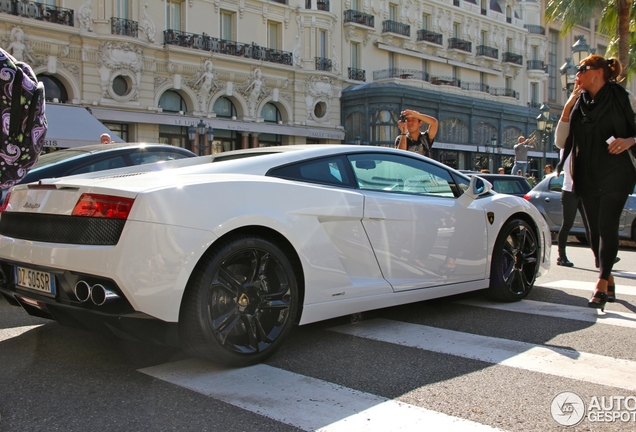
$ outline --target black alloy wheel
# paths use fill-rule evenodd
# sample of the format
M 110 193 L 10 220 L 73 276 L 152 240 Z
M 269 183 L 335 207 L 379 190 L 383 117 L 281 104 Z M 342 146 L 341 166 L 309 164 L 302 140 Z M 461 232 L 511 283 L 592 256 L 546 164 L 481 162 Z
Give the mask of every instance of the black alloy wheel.
M 211 360 L 216 363 L 234 367 L 245 366 L 261 362 L 272 354 L 279 348 L 294 322 L 298 309 L 298 288 L 293 267 L 282 250 L 270 241 L 256 237 L 241 237 L 228 241 L 219 247 L 209 256 L 204 258 L 193 274 L 184 295 L 180 321 L 180 337 L 185 348 L 196 356 Z
M 528 295 L 534 284 L 540 260 L 540 248 L 534 230 L 522 219 L 512 219 L 505 224 L 498 237 L 494 247 L 492 260 L 490 286 L 486 291 L 487 296 L 494 300 L 510 302 L 520 300 Z

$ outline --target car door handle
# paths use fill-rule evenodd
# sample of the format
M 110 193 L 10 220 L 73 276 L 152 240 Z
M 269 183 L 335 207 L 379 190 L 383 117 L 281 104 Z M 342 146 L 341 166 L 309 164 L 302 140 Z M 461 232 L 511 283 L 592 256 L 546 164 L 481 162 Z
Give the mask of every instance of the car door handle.
M 549 198 L 545 198 L 546 203 L 547 202 L 550 202 L 550 198 L 548 197 Z

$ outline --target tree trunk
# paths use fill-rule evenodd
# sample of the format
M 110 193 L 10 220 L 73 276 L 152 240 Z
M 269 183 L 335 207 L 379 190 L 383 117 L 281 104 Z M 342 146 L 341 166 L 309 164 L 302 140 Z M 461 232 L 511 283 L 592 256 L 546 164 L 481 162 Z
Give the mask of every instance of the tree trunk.
M 618 12 L 618 34 L 619 38 L 618 43 L 618 49 L 619 59 L 623 67 L 619 80 L 623 80 L 626 78 L 630 62 L 629 61 L 629 32 L 630 14 L 631 2 L 628 0 L 620 0 L 617 2 Z M 623 85 L 625 85 L 625 81 L 623 81 Z

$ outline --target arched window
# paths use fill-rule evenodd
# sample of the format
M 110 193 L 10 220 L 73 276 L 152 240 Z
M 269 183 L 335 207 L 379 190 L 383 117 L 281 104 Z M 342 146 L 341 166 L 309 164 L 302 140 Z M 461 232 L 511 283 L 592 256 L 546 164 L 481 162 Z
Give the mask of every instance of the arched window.
M 436 141 L 455 143 L 469 143 L 469 130 L 467 124 L 460 120 L 455 118 L 449 118 L 441 121 L 439 125 L 438 137 L 436 137 Z
M 42 82 L 45 88 L 45 100 L 51 102 L 55 102 L 66 103 L 68 100 L 68 95 L 65 87 L 60 80 L 53 76 L 47 75 L 39 75 L 38 80 Z
M 282 121 L 281 115 L 279 109 L 272 103 L 268 103 L 264 105 L 261 114 L 262 117 L 265 122 L 273 123 L 277 123 Z
M 503 141 L 503 148 L 513 148 L 515 144 L 517 144 L 519 136 L 523 135 L 523 131 L 519 128 L 512 126 L 504 128 L 502 137 Z
M 347 116 L 345 123 L 345 128 L 346 132 L 345 137 L 345 142 L 350 143 L 355 141 L 356 136 L 360 137 L 361 142 L 368 143 L 369 139 L 367 134 L 365 118 L 361 112 L 354 112 Z
M 497 135 L 497 128 L 489 123 L 482 122 L 475 124 L 473 132 L 473 142 L 479 145 L 490 144 L 493 135 Z
M 159 105 L 164 112 L 187 112 L 187 106 L 184 99 L 182 97 L 177 91 L 172 90 L 168 90 L 163 93 L 159 101 Z
M 236 109 L 234 105 L 230 99 L 226 97 L 219 97 L 215 102 L 213 108 L 214 113 L 216 113 L 217 117 L 227 118 L 236 117 Z
M 392 147 L 394 146 L 394 142 L 399 132 L 397 125 L 397 115 L 387 110 L 380 110 L 382 111 L 377 111 L 372 115 L 371 122 L 371 144 Z

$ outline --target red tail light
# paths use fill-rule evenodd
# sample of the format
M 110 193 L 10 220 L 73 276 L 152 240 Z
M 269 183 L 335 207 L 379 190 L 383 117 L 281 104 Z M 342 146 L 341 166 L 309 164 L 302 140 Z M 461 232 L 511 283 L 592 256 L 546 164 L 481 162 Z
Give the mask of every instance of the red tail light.
M 7 208 L 10 199 L 11 193 L 11 191 L 8 191 L 0 208 L 0 212 L 4 212 Z
M 523 197 L 524 199 L 529 201 L 532 196 L 530 195 L 532 194 L 527 193 L 529 194 L 525 194 Z
M 111 196 L 92 194 L 83 194 L 78 201 L 73 210 L 72 215 L 77 216 L 100 217 L 114 219 L 127 219 L 135 199 Z

